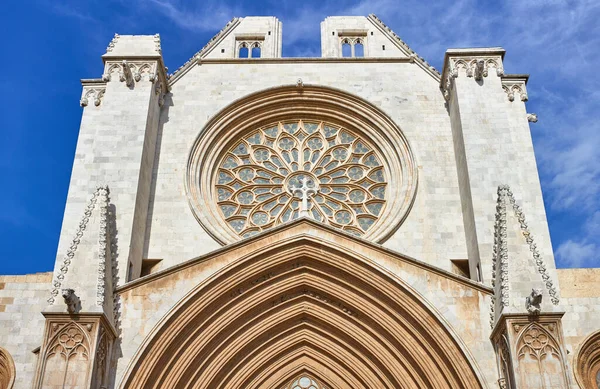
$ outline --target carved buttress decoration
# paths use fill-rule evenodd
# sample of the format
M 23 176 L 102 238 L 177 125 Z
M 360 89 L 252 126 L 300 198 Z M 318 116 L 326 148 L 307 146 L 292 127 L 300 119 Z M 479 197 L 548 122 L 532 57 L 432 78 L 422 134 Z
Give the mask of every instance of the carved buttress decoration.
M 68 386 L 74 388 L 83 388 L 89 378 L 90 340 L 87 331 L 75 322 L 71 322 L 60 328 L 57 324 L 52 325 L 56 332 L 49 341 L 49 343 L 42 361 L 43 366 L 41 388 L 63 388 L 68 379 Z M 91 329 L 91 325 L 86 326 Z
M 558 344 L 554 336 L 549 332 L 543 326 L 533 323 L 523 330 L 519 336 L 516 348 L 516 356 L 519 366 L 520 383 L 523 387 L 532 388 L 567 388 L 567 384 L 563 358 Z

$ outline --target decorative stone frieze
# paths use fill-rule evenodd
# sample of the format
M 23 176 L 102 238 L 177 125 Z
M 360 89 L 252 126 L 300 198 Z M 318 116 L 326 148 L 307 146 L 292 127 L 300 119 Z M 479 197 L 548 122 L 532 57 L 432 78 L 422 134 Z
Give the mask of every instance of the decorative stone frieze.
M 86 84 L 84 83 L 80 105 L 83 107 L 87 107 L 91 101 L 96 107 L 100 106 L 106 90 L 106 85 L 102 82 L 103 83 L 93 82 L 95 83 Z
M 462 74 L 477 81 L 481 81 L 489 75 L 490 69 L 494 69 L 497 76 L 501 78 L 504 74 L 503 61 L 504 49 L 495 48 L 483 49 L 452 49 L 447 51 L 440 84 L 443 93 L 446 100 L 449 99 L 451 89 L 453 86 L 453 80 Z
M 132 86 L 134 85 L 133 81 L 138 82 L 145 80 L 152 82 L 154 82 L 158 79 L 164 77 L 166 80 L 166 74 L 161 75 L 161 68 L 158 61 L 154 60 L 142 61 L 130 61 L 125 60 L 121 61 L 106 61 L 105 68 L 105 72 L 102 77 L 103 81 L 107 82 L 112 80 L 115 73 L 118 73 L 120 82 L 126 82 L 127 86 Z
M 159 96 L 158 103 L 161 108 L 164 103 L 164 96 L 169 90 L 169 85 L 166 72 L 166 68 L 162 66 L 162 61 L 153 59 L 142 61 L 126 61 L 128 60 L 117 61 L 107 60 L 105 63 L 105 71 L 102 77 L 103 82 L 110 82 L 118 74 L 119 80 L 126 83 L 127 87 L 134 87 L 136 83 L 146 80 L 155 84 L 155 94 Z
M 528 77 L 526 76 L 506 76 L 502 78 L 502 87 L 504 91 L 507 95 L 509 101 L 512 102 L 517 98 L 524 102 L 528 100 L 526 85 Z

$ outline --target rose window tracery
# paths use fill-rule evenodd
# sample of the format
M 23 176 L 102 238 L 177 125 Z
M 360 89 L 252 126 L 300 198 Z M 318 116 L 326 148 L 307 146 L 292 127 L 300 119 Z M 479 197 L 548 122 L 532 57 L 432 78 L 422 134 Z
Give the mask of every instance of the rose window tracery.
M 358 236 L 364 235 L 377 221 L 386 204 L 387 175 L 380 155 L 368 139 L 346 128 L 326 122 L 307 120 L 297 120 L 270 124 L 247 133 L 226 152 L 218 165 L 215 187 L 216 202 L 223 218 L 232 230 L 241 237 L 248 237 L 273 226 L 304 216 L 335 226 Z

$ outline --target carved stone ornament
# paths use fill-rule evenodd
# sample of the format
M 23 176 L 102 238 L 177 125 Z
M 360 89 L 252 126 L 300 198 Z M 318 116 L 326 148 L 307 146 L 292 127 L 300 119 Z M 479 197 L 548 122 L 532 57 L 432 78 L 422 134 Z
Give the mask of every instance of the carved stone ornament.
M 104 303 L 106 281 L 106 266 L 112 266 L 112 262 L 109 249 L 109 235 L 110 237 L 108 218 L 109 214 L 110 192 L 108 186 L 102 188 L 98 201 L 98 205 L 100 209 L 100 223 L 98 259 L 98 269 L 97 292 L 97 305 L 101 307 Z
M 541 304 L 543 295 L 542 294 L 542 290 L 540 289 L 532 289 L 531 295 L 526 297 L 526 307 L 527 311 L 531 314 L 539 314 L 541 310 Z
M 521 207 L 517 205 L 513 194 L 508 185 L 500 185 L 497 192 L 498 196 L 497 201 L 493 251 L 492 258 L 492 285 L 496 291 L 491 300 L 491 305 L 490 316 L 492 329 L 495 323 L 495 318 L 500 315 L 501 311 L 496 311 L 497 295 L 500 299 L 500 306 L 509 306 L 508 258 L 507 235 L 507 222 L 506 218 L 507 204 L 511 206 L 516 217 L 519 222 L 521 231 L 530 249 L 534 261 L 554 305 L 558 305 L 559 301 L 558 293 L 549 275 L 545 264 L 530 231 Z M 501 274 L 498 278 L 498 272 Z
M 61 292 L 63 298 L 65 303 L 67 306 L 67 310 L 69 314 L 73 314 L 77 312 L 77 306 L 79 302 L 79 298 L 75 295 L 75 291 L 72 289 L 62 289 Z
M 123 60 L 121 68 L 121 72 L 119 74 L 119 79 L 121 82 L 125 82 L 128 87 L 132 87 L 134 84 L 134 79 L 132 71 L 130 66 L 126 60 Z M 136 76 L 137 80 L 138 82 L 141 77 L 139 77 L 139 73 L 136 72 Z
M 537 114 L 533 113 L 528 113 L 527 116 L 528 122 L 535 123 L 539 122 L 538 121 L 538 117 Z
M 66 275 L 69 269 L 70 264 L 74 257 L 93 212 L 99 197 L 106 198 L 108 195 L 108 186 L 98 187 L 94 192 L 84 212 L 84 214 L 78 226 L 77 230 L 69 248 L 68 249 L 58 272 L 55 276 L 53 282 L 53 287 L 50 298 L 46 301 L 50 304 L 54 304 L 61 288 Z M 101 201 L 104 203 L 108 201 Z
M 483 78 L 488 76 L 490 67 L 496 69 L 496 74 L 499 78 L 504 75 L 504 71 L 501 57 L 499 56 L 493 56 L 471 57 L 467 56 L 455 57 L 450 57 L 448 60 L 448 70 L 445 74 L 442 84 L 442 89 L 445 99 L 449 101 L 450 91 L 453 86 L 453 79 L 458 77 L 461 72 L 468 77 L 473 78 L 477 81 L 483 80 Z
M 161 83 L 160 87 L 163 94 L 168 92 L 170 88 L 167 79 L 166 68 L 162 67 L 161 63 L 155 60 L 147 61 L 107 61 L 105 65 L 105 70 L 102 79 L 105 83 L 111 81 L 117 72 L 121 82 L 126 82 L 127 87 L 133 87 L 138 82 L 145 80 L 155 83 L 159 82 Z
M 508 387 L 507 380 L 504 378 L 500 378 L 498 381 L 498 385 L 499 389 L 508 389 Z
M 109 44 L 106 50 L 108 54 L 108 52 L 112 52 L 117 42 L 120 37 L 116 32 L 113 38 Z
M 507 95 L 509 101 L 513 102 L 518 95 L 520 101 L 524 102 L 528 100 L 528 96 L 527 93 L 525 80 L 510 80 L 502 79 L 502 87 L 504 91 Z
M 94 104 L 94 106 L 100 106 L 105 93 L 106 88 L 105 85 L 99 86 L 87 86 L 87 85 L 83 87 L 82 97 L 80 101 L 80 106 L 85 107 L 89 105 L 90 99 Z
M 156 52 L 160 54 L 162 53 L 161 46 L 161 41 L 159 33 L 154 35 L 155 48 Z

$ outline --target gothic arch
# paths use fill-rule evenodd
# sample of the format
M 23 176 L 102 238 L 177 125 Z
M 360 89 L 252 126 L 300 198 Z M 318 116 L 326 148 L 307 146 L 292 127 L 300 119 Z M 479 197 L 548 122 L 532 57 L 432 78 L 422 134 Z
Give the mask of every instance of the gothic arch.
M 277 87 L 251 94 L 234 102 L 212 117 L 201 131 L 190 150 L 185 176 L 185 189 L 192 212 L 201 225 L 214 239 L 223 244 L 234 243 L 242 239 L 225 221 L 221 210 L 217 206 L 217 191 L 216 186 L 219 163 L 229 150 L 245 139 L 250 132 L 273 123 L 299 119 L 327 123 L 344 128 L 358 136 L 363 136 L 379 149 L 382 166 L 387 173 L 386 181 L 390 189 L 385 196 L 386 204 L 374 225 L 363 236 L 371 241 L 384 242 L 400 226 L 410 212 L 417 190 L 417 163 L 409 143 L 399 126 L 383 111 L 362 98 L 334 88 L 303 84 L 300 79 L 297 85 Z
M 600 331 L 596 331 L 588 336 L 581 344 L 574 358 L 574 374 L 577 382 L 581 388 L 599 388 L 598 383 L 598 379 L 600 375 Z
M 281 389 L 302 371 L 318 378 L 332 389 L 367 388 L 483 388 L 476 366 L 438 314 L 409 286 L 370 260 L 350 251 L 345 247 L 325 244 L 313 235 L 294 236 L 264 248 L 259 254 L 240 258 L 199 285 L 185 297 L 162 319 L 148 336 L 130 363 L 120 388 L 264 388 Z
M 540 383 L 536 381 L 538 377 L 548 381 L 547 385 L 553 382 L 560 382 L 562 387 L 567 387 L 568 380 L 566 372 L 564 368 L 564 358 L 559 343 L 554 335 L 541 325 L 536 323 L 532 323 L 520 332 L 516 340 L 516 353 L 515 358 L 517 361 L 519 373 L 521 375 L 520 382 L 524 384 L 529 383 L 526 387 L 536 388 Z
M 12 358 L 9 352 L 0 346 L 0 389 L 11 389 L 14 383 L 16 372 L 14 363 Z

